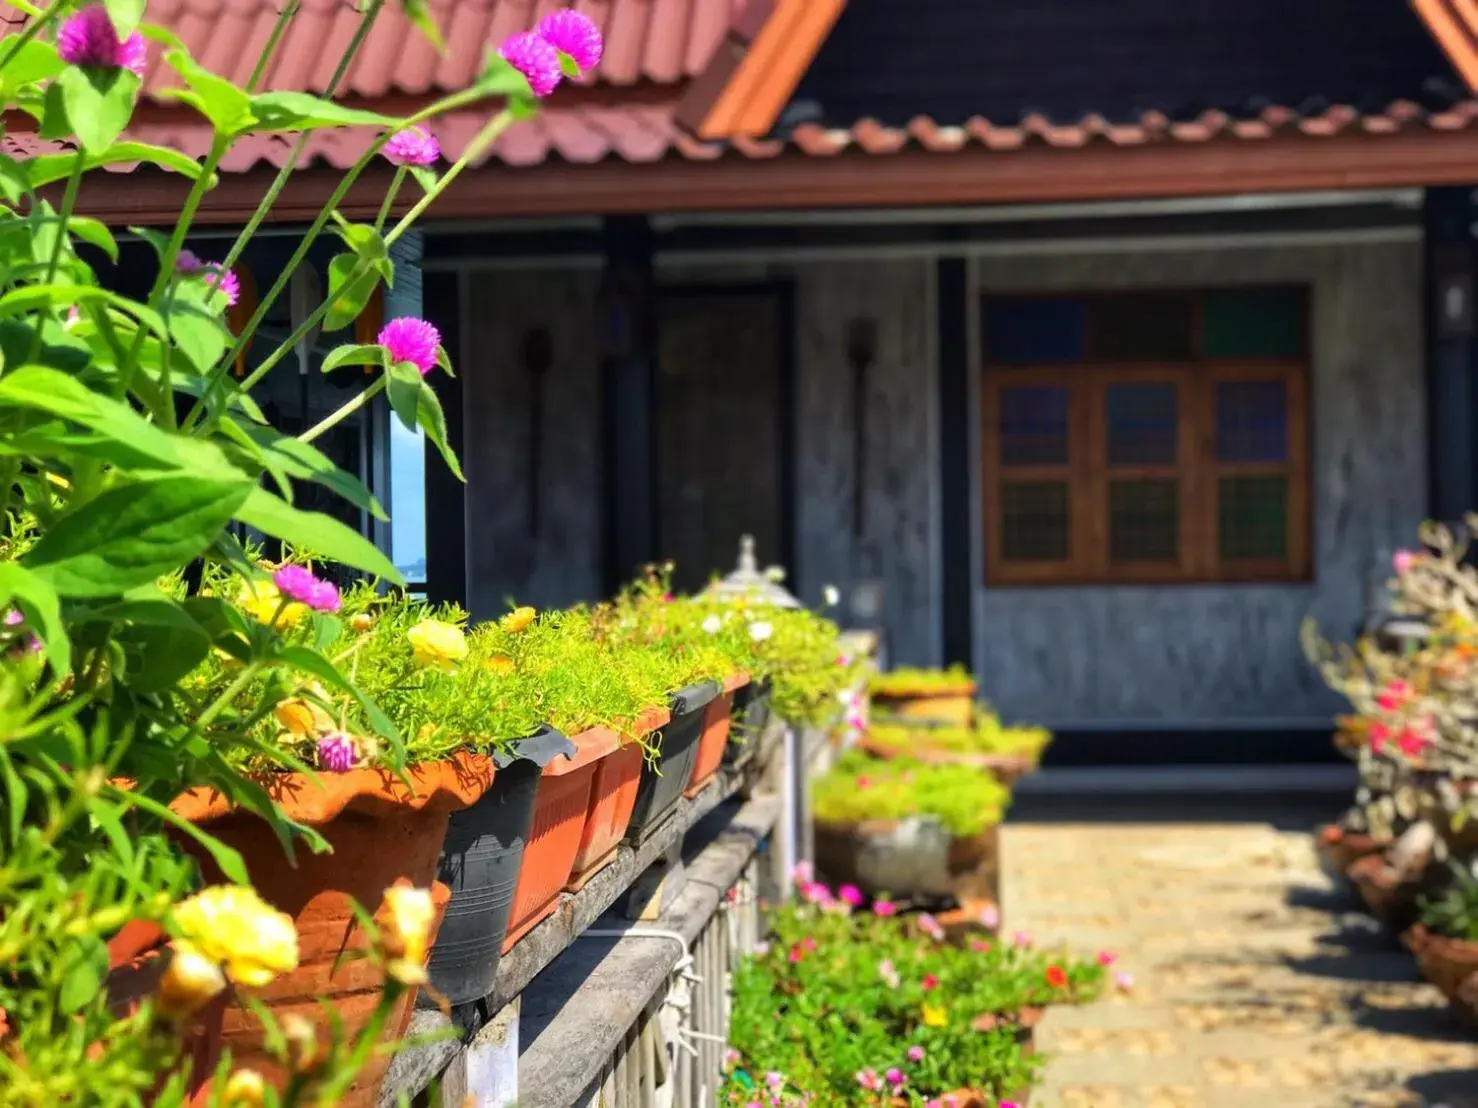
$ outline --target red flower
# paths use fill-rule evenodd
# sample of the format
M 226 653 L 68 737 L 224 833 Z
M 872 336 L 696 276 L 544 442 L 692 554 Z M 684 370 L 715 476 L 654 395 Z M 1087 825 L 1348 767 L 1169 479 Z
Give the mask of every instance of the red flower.
M 1376 703 L 1382 710 L 1390 712 L 1397 711 L 1412 699 L 1413 691 L 1409 683 L 1403 680 L 1394 680 L 1387 684 L 1380 694 L 1376 698 Z
M 1067 984 L 1067 976 L 1064 970 L 1060 966 L 1049 966 L 1046 971 L 1045 976 L 1048 985 L 1054 988 L 1064 988 Z
M 922 986 L 925 991 L 930 991 L 938 987 L 940 983 L 939 979 L 934 974 L 926 974 L 922 980 Z

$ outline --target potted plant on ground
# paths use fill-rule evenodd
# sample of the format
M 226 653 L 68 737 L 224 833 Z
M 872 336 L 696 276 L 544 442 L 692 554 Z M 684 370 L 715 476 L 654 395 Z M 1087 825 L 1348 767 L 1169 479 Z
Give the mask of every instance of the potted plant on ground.
M 914 720 L 931 721 L 962 727 L 970 727 L 975 706 L 973 700 L 977 687 L 974 677 L 962 666 L 956 665 L 944 670 L 907 667 L 873 675 L 869 683 L 873 703 L 881 713 Z
M 811 786 L 817 865 L 830 880 L 858 885 L 868 892 L 888 892 L 917 898 L 995 899 L 998 861 L 998 830 L 1011 796 L 991 772 L 980 767 L 877 758 L 854 750 L 843 755 L 835 767 Z
M 1457 1014 L 1468 1023 L 1478 1024 L 1478 882 L 1469 863 L 1454 863 L 1451 867 L 1452 882 L 1446 889 L 1423 899 L 1420 906 L 1420 920 L 1402 938 L 1416 957 L 1423 976 L 1439 988 Z
M 872 722 L 858 744 L 862 749 L 881 757 L 904 756 L 919 760 L 974 765 L 992 770 L 1008 787 L 1037 767 L 1042 753 L 1051 740 L 1050 732 L 1037 727 L 1003 726 L 997 716 L 987 708 L 982 708 L 970 727 L 910 725 L 904 722 Z

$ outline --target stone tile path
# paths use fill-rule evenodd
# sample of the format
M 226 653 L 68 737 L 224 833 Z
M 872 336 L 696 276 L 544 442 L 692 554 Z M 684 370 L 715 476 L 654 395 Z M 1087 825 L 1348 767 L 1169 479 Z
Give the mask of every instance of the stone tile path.
M 1269 824 L 1008 824 L 1003 835 L 1002 899 L 1007 929 L 1028 931 L 1039 945 L 1065 943 L 1083 954 L 1111 948 L 1134 979 L 1134 988 L 1086 1008 L 1052 1010 L 1041 1029 L 1038 1044 L 1050 1057 L 1044 1086 L 1032 1097 L 1032 1108 L 1381 1108 L 1396 1106 L 1478 1108 L 1478 1037 L 1452 1024 L 1439 993 L 1420 982 L 1408 954 L 1375 932 L 1347 892 L 1335 889 L 1319 872 L 1310 835 L 1277 831 Z

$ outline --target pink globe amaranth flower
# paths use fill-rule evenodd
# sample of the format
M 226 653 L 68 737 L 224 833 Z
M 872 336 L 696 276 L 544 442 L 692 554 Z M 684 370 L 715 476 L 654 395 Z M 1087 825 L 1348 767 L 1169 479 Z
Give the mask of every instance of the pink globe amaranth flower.
M 558 50 L 536 32 L 521 32 L 510 36 L 499 49 L 500 56 L 525 76 L 534 95 L 540 98 L 547 96 L 558 86 L 563 77 Z
M 424 377 L 437 365 L 437 352 L 442 339 L 437 328 L 427 321 L 414 317 L 400 317 L 386 323 L 377 337 L 378 344 L 386 350 L 394 363 L 409 362 L 417 367 Z
M 839 899 L 854 908 L 859 907 L 864 902 L 864 894 L 854 885 L 841 885 L 837 891 Z
M 176 272 L 187 275 L 198 272 L 205 264 L 201 258 L 192 250 L 188 248 L 183 248 L 177 254 L 175 264 Z
M 885 1076 L 889 1084 L 896 1088 L 904 1084 L 906 1079 L 904 1074 L 900 1068 L 896 1067 L 890 1067 L 886 1072 Z
M 1008 1101 L 999 1101 L 997 1108 L 1020 1108 L 1016 1102 Z
M 218 266 L 208 266 L 205 278 L 205 283 L 210 290 L 219 292 L 225 297 L 225 302 L 228 307 L 233 307 L 238 303 L 240 295 L 240 281 L 234 271 Z
M 441 153 L 438 141 L 428 128 L 418 125 L 414 125 L 395 133 L 382 149 L 383 155 L 393 164 L 400 166 L 427 166 L 437 162 Z
M 909 1046 L 907 1053 L 907 1057 L 910 1062 L 916 1063 L 922 1060 L 925 1056 L 925 1049 L 919 1045 Z
M 1106 950 L 1098 952 L 1097 960 L 1100 965 L 1106 967 L 1113 965 L 1117 959 L 1115 954 Z
M 342 732 L 334 732 L 320 738 L 318 745 L 318 754 L 320 765 L 330 772 L 339 773 L 348 772 L 354 768 L 359 759 L 359 753 L 357 745 L 352 737 Z
M 598 65 L 603 54 L 603 39 L 600 29 L 588 16 L 567 8 L 552 13 L 544 18 L 537 27 L 537 34 L 558 51 L 570 57 L 582 74 L 587 73 Z
M 300 602 L 317 611 L 334 612 L 340 608 L 341 599 L 337 588 L 330 582 L 319 579 L 305 567 L 297 565 L 286 565 L 277 570 L 273 577 L 274 584 L 283 595 Z
M 139 76 L 143 75 L 146 64 L 146 49 L 142 34 L 136 31 L 121 41 L 103 4 L 93 4 L 78 11 L 64 21 L 58 33 L 57 42 L 58 53 L 65 62 L 82 67 L 100 69 L 126 69 Z
M 873 911 L 877 916 L 884 917 L 893 917 L 897 912 L 897 907 L 893 902 L 886 900 L 876 900 L 873 905 Z

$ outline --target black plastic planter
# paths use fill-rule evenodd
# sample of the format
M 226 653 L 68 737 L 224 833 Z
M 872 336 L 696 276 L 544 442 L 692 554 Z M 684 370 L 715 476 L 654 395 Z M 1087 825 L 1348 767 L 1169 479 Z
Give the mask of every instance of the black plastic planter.
M 768 724 L 771 710 L 771 683 L 767 680 L 763 682 L 752 682 L 736 690 L 729 739 L 722 764 L 727 767 L 735 767 L 746 761 L 756 748 Z
M 431 990 L 423 990 L 417 999 L 420 1007 L 437 1007 L 436 993 L 453 1007 L 482 1000 L 492 991 L 543 767 L 558 754 L 574 754 L 575 745 L 559 732 L 547 728 L 515 744 L 507 754 L 494 755 L 498 769 L 492 786 L 475 805 L 452 814 L 442 849 L 438 879 L 452 889 L 452 896 L 429 959 L 428 971 Z
M 671 721 L 658 733 L 659 753 L 655 766 L 650 759 L 644 765 L 626 838 L 637 846 L 645 842 L 662 826 L 675 810 L 692 773 L 702 732 L 704 708 L 720 694 L 720 686 L 715 682 L 703 682 L 680 690 L 671 697 Z

